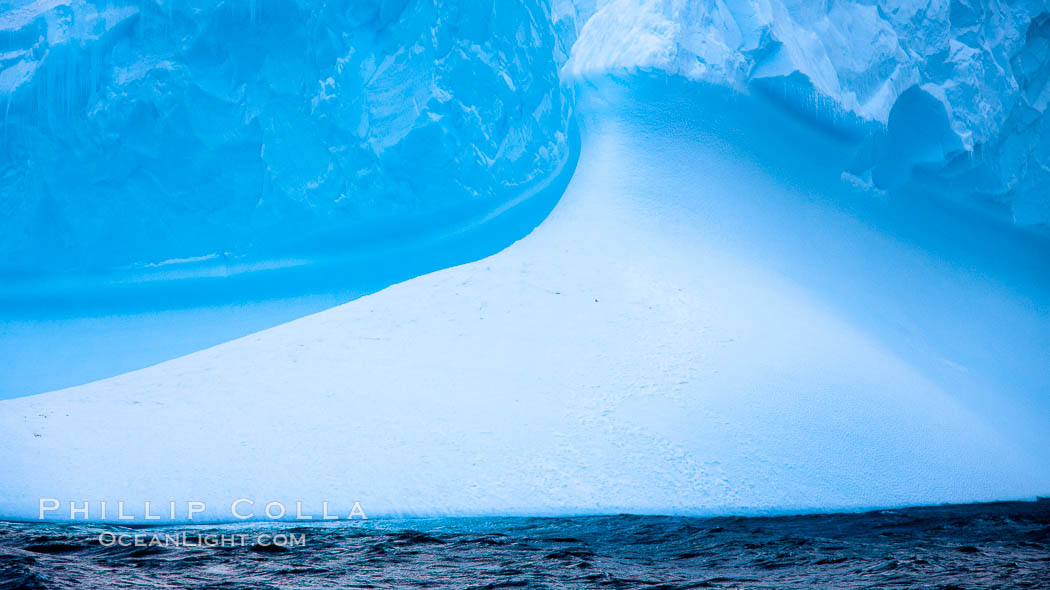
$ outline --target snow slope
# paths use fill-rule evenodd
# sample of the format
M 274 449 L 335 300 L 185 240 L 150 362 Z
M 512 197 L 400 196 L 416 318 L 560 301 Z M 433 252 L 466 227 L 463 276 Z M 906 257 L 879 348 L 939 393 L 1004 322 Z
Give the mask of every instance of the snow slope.
M 815 510 L 1028 497 L 1050 491 L 1048 378 L 1039 366 L 1050 347 L 1050 287 L 1037 262 L 1046 246 L 978 218 L 940 214 L 937 231 L 921 230 L 926 213 L 900 217 L 898 207 L 840 183 L 840 145 L 758 104 L 711 88 L 658 79 L 581 89 L 584 146 L 576 175 L 552 215 L 531 234 L 493 257 L 416 278 L 344 305 L 156 366 L 71 389 L 0 402 L 0 517 L 35 519 L 38 498 L 125 501 L 140 516 L 142 501 L 207 501 L 212 519 L 228 519 L 227 505 L 237 497 L 303 503 L 315 513 L 324 499 L 344 515 L 357 500 L 369 514 L 555 514 L 596 512 L 705 513 Z

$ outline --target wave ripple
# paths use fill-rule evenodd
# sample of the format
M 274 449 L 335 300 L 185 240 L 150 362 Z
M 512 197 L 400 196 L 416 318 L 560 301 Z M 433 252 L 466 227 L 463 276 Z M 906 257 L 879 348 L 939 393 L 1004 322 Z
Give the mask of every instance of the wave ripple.
M 924 507 L 853 514 L 701 518 L 622 516 L 562 518 L 522 518 L 359 521 L 328 526 L 277 524 L 128 528 L 110 526 L 0 523 L 0 589 L 33 589 L 77 586 L 116 588 L 152 587 L 240 589 L 324 587 L 385 588 L 710 588 L 911 587 L 968 588 L 981 587 L 1050 588 L 1050 501 Z M 249 544 L 232 547 L 108 547 L 99 542 L 100 532 L 160 534 L 305 534 L 306 545 L 276 549 Z

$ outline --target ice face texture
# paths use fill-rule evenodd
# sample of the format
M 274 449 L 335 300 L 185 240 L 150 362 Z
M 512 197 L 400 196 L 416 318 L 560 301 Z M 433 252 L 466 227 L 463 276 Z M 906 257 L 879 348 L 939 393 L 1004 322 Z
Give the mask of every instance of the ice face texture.
M 4 107 L 0 137 L 0 259 L 8 270 L 110 267 L 219 255 L 290 256 L 308 249 L 337 248 L 440 224 L 495 207 L 545 177 L 566 158 L 569 100 L 559 83 L 554 34 L 547 5 L 539 0 L 360 0 L 328 2 L 277 0 L 262 2 L 19 0 L 0 4 L 0 99 Z
M 573 6 L 557 1 L 563 34 L 578 35 L 565 72 L 574 77 L 637 69 L 658 70 L 747 91 L 763 92 L 803 115 L 844 134 L 865 140 L 853 173 L 880 189 L 897 189 L 917 166 L 947 185 L 950 193 L 967 195 L 973 201 L 1002 203 L 1019 225 L 1050 225 L 1050 119 L 1046 115 L 1050 94 L 1050 4 L 1045 0 L 879 0 L 871 1 L 735 0 L 577 0 Z

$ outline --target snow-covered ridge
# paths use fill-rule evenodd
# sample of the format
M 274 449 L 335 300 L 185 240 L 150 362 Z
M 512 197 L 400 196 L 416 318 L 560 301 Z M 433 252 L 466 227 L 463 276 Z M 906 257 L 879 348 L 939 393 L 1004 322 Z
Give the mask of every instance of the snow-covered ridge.
M 545 1 L 352 0 L 328 2 L 305 0 L 241 0 L 219 3 L 190 0 L 0 0 L 0 262 L 0 270 L 110 267 L 222 254 L 292 255 L 300 246 L 328 250 L 406 231 L 410 227 L 440 227 L 497 207 L 554 174 L 571 150 L 567 131 L 571 105 L 560 83 L 551 15 Z
M 983 199 L 1005 202 L 1019 224 L 1050 224 L 1050 119 L 1045 115 L 1050 95 L 1050 3 L 1045 0 L 875 0 L 847 1 L 767 0 L 602 0 L 555 0 L 555 15 L 561 18 L 560 30 L 576 40 L 564 72 L 572 78 L 635 69 L 660 70 L 692 79 L 771 94 L 799 111 L 866 139 L 853 172 L 882 188 L 898 187 L 916 165 Z

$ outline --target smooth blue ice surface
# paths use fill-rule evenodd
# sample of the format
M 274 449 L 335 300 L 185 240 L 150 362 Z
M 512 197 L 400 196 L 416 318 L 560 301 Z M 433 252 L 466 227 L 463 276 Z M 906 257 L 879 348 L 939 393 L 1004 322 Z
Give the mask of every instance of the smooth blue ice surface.
M 575 168 L 576 146 L 553 175 L 523 190 L 495 209 L 478 212 L 458 222 L 415 233 L 401 239 L 376 240 L 334 256 L 260 262 L 213 259 L 166 265 L 147 272 L 142 270 L 15 280 L 0 284 L 0 399 L 51 391 L 123 373 L 193 352 L 335 306 L 420 274 L 482 258 L 500 250 L 529 232 L 554 206 Z

